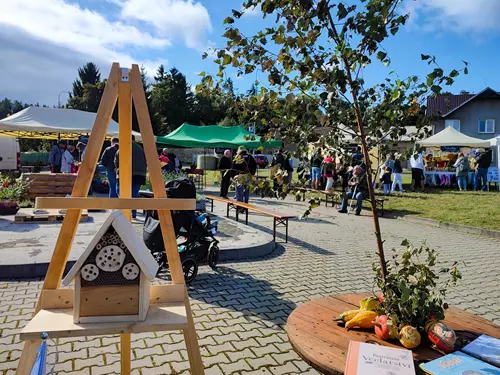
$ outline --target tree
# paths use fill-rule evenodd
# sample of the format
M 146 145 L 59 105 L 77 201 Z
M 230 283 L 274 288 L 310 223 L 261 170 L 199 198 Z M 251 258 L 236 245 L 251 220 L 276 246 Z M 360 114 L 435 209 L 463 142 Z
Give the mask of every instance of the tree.
M 166 73 L 165 69 L 163 65 L 160 65 L 157 70 L 157 72 L 154 78 L 155 82 L 158 83 L 162 82 L 166 77 Z
M 274 132 L 298 143 L 301 150 L 305 150 L 312 138 L 318 138 L 317 143 L 338 149 L 346 149 L 348 135 L 362 145 L 366 165 L 368 185 L 376 239 L 382 272 L 385 277 L 386 267 L 382 236 L 376 210 L 369 153 L 372 146 L 386 137 L 393 137 L 404 132 L 403 128 L 412 120 L 419 129 L 429 123 L 425 117 L 418 116 L 422 104 L 430 93 L 441 93 L 441 85 L 451 85 L 460 72 L 454 69 L 447 74 L 437 65 L 435 57 L 422 55 L 422 59 L 435 67 L 423 82 L 416 75 L 401 80 L 394 73 L 389 75 L 370 88 L 363 79 L 363 71 L 376 60 L 389 67 L 391 61 L 383 46 L 383 42 L 395 35 L 406 22 L 410 15 L 398 13 L 403 0 L 362 0 L 360 5 L 347 5 L 341 0 L 248 0 L 243 5 L 243 11 L 233 10 L 233 15 L 223 20 L 227 27 L 223 35 L 227 40 L 226 48 L 217 51 L 218 76 L 221 80 L 227 67 L 237 68 L 238 75 L 250 74 L 259 68 L 267 77 L 270 89 L 263 87 L 257 99 L 259 105 L 270 110 L 254 112 L 252 117 L 266 122 Z M 261 8 L 264 17 L 273 17 L 276 21 L 274 25 L 249 36 L 243 34 L 235 25 L 244 12 L 255 8 Z M 218 88 L 221 82 L 215 84 L 212 76 L 203 74 L 205 79 L 197 89 L 207 91 Z M 325 135 L 313 134 L 316 127 L 324 127 L 331 130 Z M 467 65 L 462 72 L 467 74 Z
M 174 67 L 169 70 L 162 81 L 158 81 L 153 87 L 151 93 L 151 104 L 154 115 L 159 118 L 160 123 L 159 130 L 161 134 L 165 134 L 181 125 L 190 119 L 194 101 L 194 95 L 191 90 L 184 75 Z M 161 65 L 158 71 L 158 75 L 162 67 Z
M 73 83 L 73 96 L 78 97 L 82 97 L 84 94 L 84 85 L 86 84 L 97 85 L 100 81 L 100 74 L 99 69 L 96 64 L 91 62 L 87 62 L 84 66 L 78 68 L 78 78 Z
M 96 84 L 85 83 L 82 88 L 82 96 L 74 96 L 69 99 L 69 107 L 73 109 L 96 113 L 99 107 L 100 102 L 103 94 L 106 83 L 106 81 L 101 81 Z

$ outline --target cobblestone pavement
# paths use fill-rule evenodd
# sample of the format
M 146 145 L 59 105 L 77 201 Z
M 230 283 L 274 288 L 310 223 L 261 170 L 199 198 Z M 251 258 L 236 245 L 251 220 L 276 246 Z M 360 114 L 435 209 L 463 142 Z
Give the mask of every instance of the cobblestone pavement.
M 296 306 L 314 297 L 344 292 L 359 292 L 373 289 L 371 265 L 376 259 L 371 217 L 367 216 L 340 215 L 332 208 L 319 207 L 306 221 L 291 220 L 289 244 L 278 246 L 274 253 L 262 259 L 245 262 L 221 264 L 216 271 L 202 266 L 196 280 L 189 288 L 199 341 L 207 374 L 318 374 L 296 355 L 288 342 L 285 327 L 287 317 Z M 437 248 L 442 263 L 460 260 L 467 264 L 463 268 L 463 282 L 449 293 L 449 303 L 500 324 L 499 292 L 500 278 L 500 246 L 498 240 L 390 219 L 381 219 L 386 250 L 398 245 L 402 239 L 408 238 L 416 244 L 426 239 L 431 247 Z M 21 353 L 22 345 L 17 334 L 30 318 L 41 284 L 40 280 L 0 282 L 0 375 L 13 374 Z M 119 373 L 119 337 L 89 337 L 57 340 L 57 345 L 49 341 L 48 369 L 57 360 L 54 370 L 59 374 L 97 374 Z M 187 354 L 181 333 L 156 333 L 133 335 L 133 374 L 188 374 Z M 305 209 L 302 203 L 291 202 L 261 201 L 256 198 L 253 202 L 284 212 L 299 214 Z M 259 229 L 270 231 L 273 219 L 250 213 L 250 222 Z M 216 213 L 225 214 L 225 207 L 216 204 Z

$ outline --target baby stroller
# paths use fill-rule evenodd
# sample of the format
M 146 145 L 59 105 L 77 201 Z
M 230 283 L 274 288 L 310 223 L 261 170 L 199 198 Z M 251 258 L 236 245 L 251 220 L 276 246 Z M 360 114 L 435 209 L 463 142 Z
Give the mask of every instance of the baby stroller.
M 215 268 L 217 264 L 219 256 L 218 240 L 214 236 L 217 230 L 216 223 L 212 223 L 209 217 L 205 214 L 193 211 L 171 211 L 172 219 L 183 271 L 186 283 L 189 283 L 194 280 L 197 275 L 199 264 L 208 264 L 211 268 Z M 146 211 L 146 217 L 143 230 L 143 238 L 146 245 L 159 264 L 159 272 L 168 270 L 168 266 L 162 234 L 158 217 L 157 211 Z M 170 198 L 181 198 L 196 199 L 196 189 L 192 181 L 188 179 L 181 178 L 167 182 L 166 187 L 167 196 Z

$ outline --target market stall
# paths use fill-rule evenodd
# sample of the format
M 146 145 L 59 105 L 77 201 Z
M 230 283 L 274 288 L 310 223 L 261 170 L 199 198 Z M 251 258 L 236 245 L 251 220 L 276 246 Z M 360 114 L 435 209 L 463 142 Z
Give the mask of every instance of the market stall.
M 474 154 L 477 149 L 483 150 L 492 146 L 490 140 L 484 140 L 468 136 L 458 131 L 451 127 L 447 127 L 442 131 L 426 139 L 416 142 L 426 150 L 422 152 L 425 162 L 425 181 L 427 185 L 442 186 L 451 186 L 456 183 L 455 170 L 453 166 L 457 158 L 459 153 L 463 153 L 466 157 L 470 158 L 470 165 L 474 165 Z M 473 171 L 470 171 L 468 179 L 470 185 L 473 180 Z
M 22 138 L 45 139 L 78 139 L 79 135 L 89 135 L 96 120 L 96 113 L 80 111 L 81 110 L 40 107 L 31 106 L 10 116 L 0 120 L 0 136 L 8 136 Z M 116 121 L 110 120 L 107 133 L 108 137 L 118 136 L 119 130 L 119 126 Z M 137 141 L 141 141 L 141 137 L 140 133 L 132 132 Z

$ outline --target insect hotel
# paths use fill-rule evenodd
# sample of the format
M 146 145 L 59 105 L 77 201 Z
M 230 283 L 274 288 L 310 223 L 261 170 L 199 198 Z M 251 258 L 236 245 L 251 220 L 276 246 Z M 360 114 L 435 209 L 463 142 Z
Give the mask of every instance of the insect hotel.
M 108 322 L 123 321 L 144 321 L 150 305 L 150 282 L 156 275 L 158 265 L 122 211 L 115 211 L 110 215 L 96 235 L 62 282 L 63 285 L 68 285 L 75 279 L 73 314 L 74 323 Z
M 36 197 L 36 207 L 42 209 L 67 209 L 33 317 L 20 332 L 20 338 L 26 342 L 15 375 L 30 375 L 37 358 L 37 350 L 42 338 L 80 337 L 106 335 L 120 335 L 121 375 L 129 375 L 131 371 L 131 334 L 160 331 L 183 331 L 192 375 L 204 374 L 194 323 L 172 222 L 171 210 L 195 210 L 196 204 L 195 199 L 168 199 L 166 193 L 160 166 L 156 153 L 156 147 L 139 68 L 136 64 L 130 69 L 120 67 L 118 63 L 114 63 L 106 84 L 82 163 L 70 197 Z M 116 104 L 118 104 L 120 155 L 120 198 L 88 198 L 87 196 L 103 143 L 107 136 L 108 126 Z M 158 265 L 130 223 L 132 209 L 157 210 L 161 227 L 172 284 L 150 285 L 150 281 L 155 277 Z M 114 210 L 107 219 L 61 283 L 68 288 L 60 288 L 61 280 L 83 210 Z M 150 199 L 132 198 L 132 100 L 136 112 L 154 197 Z M 74 279 L 74 289 L 70 288 Z

